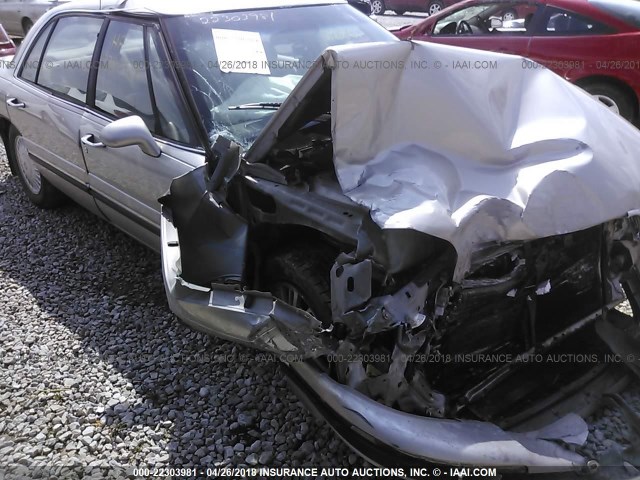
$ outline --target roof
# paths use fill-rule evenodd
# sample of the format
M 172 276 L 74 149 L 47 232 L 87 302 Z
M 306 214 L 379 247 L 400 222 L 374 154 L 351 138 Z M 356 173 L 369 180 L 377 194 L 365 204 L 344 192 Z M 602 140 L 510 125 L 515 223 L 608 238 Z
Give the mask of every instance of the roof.
M 52 12 L 68 11 L 72 10 L 77 11 L 118 10 L 137 13 L 154 13 L 160 15 L 185 15 L 209 12 L 219 13 L 272 8 L 280 8 L 304 6 L 347 3 L 346 0 L 236 0 L 230 2 L 198 0 L 89 0 L 80 0 L 67 2 L 55 8 Z

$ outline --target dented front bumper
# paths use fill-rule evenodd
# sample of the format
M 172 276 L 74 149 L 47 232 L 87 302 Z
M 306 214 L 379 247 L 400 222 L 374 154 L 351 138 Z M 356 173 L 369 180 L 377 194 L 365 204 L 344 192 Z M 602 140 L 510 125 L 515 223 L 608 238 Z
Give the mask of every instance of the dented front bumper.
M 311 362 L 297 362 L 289 365 L 289 372 L 297 393 L 310 410 L 327 421 L 343 440 L 374 464 L 394 464 L 406 466 L 423 465 L 427 463 L 485 467 L 495 467 L 502 471 L 520 471 L 529 473 L 583 470 L 591 467 L 595 463 L 553 441 L 577 445 L 585 443 L 588 433 L 588 427 L 582 418 L 574 414 L 570 414 L 539 430 L 526 432 L 510 432 L 488 422 L 431 418 L 405 413 L 383 405 L 350 388 L 335 381 L 315 367 Z

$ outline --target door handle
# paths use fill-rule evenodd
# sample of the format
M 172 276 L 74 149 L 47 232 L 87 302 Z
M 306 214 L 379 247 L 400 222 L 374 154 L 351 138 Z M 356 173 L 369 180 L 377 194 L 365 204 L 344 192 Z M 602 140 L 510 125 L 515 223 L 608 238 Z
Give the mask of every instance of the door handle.
M 96 148 L 103 148 L 106 146 L 101 142 L 96 142 L 92 140 L 95 140 L 94 134 L 89 134 L 82 137 L 81 138 L 81 143 L 85 145 L 86 146 Z
M 6 100 L 6 104 L 11 107 L 18 108 L 25 108 L 25 103 L 21 102 L 16 98 L 10 98 Z

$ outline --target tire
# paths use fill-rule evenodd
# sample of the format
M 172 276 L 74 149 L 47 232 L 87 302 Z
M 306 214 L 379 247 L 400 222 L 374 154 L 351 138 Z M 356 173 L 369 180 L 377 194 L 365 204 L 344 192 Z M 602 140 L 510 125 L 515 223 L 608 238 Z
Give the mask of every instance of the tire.
M 386 7 L 384 3 L 384 0 L 372 0 L 371 3 L 371 13 L 375 15 L 379 15 L 384 14 L 385 10 L 386 12 Z
M 330 270 L 335 258 L 330 252 L 320 248 L 308 247 L 292 247 L 291 249 L 273 255 L 265 262 L 264 275 L 265 286 L 275 297 L 304 310 L 312 314 L 326 326 L 331 325 Z M 292 301 L 293 291 L 297 291 L 297 302 Z
M 407 12 L 404 10 L 392 10 L 396 15 L 400 16 L 405 15 L 403 14 Z
M 65 201 L 66 197 L 43 177 L 40 173 L 35 163 L 29 158 L 24 141 L 24 138 L 16 128 L 12 126 L 9 133 L 9 150 L 10 160 L 14 166 L 20 181 L 27 196 L 32 203 L 41 208 L 50 209 L 57 207 Z
M 618 114 L 630 122 L 635 121 L 636 111 L 632 98 L 620 88 L 612 84 L 601 82 L 581 86 L 585 91 L 593 96 L 612 111 Z
M 29 32 L 33 25 L 33 22 L 28 18 L 24 18 L 22 21 L 22 27 L 24 35 L 25 36 L 26 36 L 28 32 Z
M 442 2 L 438 0 L 433 0 L 428 4 L 428 8 L 427 11 L 429 15 L 430 16 L 431 16 L 438 13 L 438 12 L 444 8 L 444 6 Z

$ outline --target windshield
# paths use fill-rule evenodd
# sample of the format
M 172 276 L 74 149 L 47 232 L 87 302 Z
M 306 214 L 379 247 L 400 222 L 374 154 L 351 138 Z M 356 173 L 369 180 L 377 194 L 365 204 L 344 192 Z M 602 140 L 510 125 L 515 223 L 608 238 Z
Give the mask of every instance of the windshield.
M 246 148 L 254 141 L 280 103 L 284 101 L 304 74 L 327 47 L 342 44 L 397 40 L 391 33 L 347 4 L 257 10 L 248 12 L 199 14 L 167 19 L 167 29 L 176 48 L 178 64 L 182 66 L 200 115 L 211 140 L 220 134 L 229 136 Z
M 634 0 L 590 0 L 591 3 L 602 10 L 620 19 L 633 26 L 640 28 L 640 1 Z

